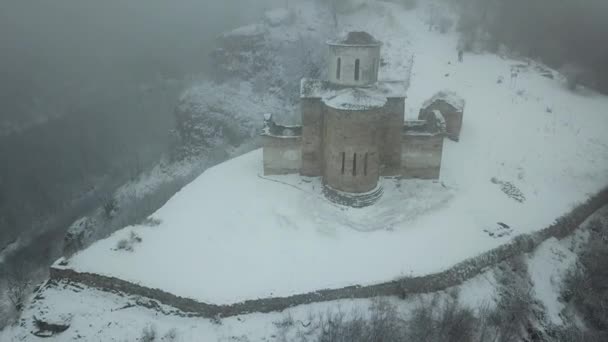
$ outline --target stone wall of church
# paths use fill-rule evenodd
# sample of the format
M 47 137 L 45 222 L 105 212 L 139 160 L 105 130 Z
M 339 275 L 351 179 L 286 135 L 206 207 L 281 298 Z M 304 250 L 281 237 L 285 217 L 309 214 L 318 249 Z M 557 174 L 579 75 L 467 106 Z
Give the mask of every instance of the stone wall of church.
M 284 137 L 262 136 L 264 175 L 280 175 L 296 173 L 300 171 L 302 163 L 301 158 L 301 137 Z
M 334 189 L 346 192 L 361 193 L 373 190 L 377 185 L 380 172 L 380 165 L 379 150 L 385 129 L 383 122 L 384 111 L 378 108 L 369 110 L 350 111 L 325 107 L 325 125 L 323 134 L 324 152 L 324 164 L 323 175 L 325 183 Z
M 302 129 L 301 160 L 301 168 L 300 173 L 305 176 L 313 177 L 322 175 L 322 171 L 323 155 L 322 151 L 323 111 L 323 105 L 320 98 L 301 98 Z
M 403 133 L 402 138 L 401 171 L 402 177 L 407 178 L 430 179 L 438 179 L 440 175 L 442 157 L 444 134 L 408 133 Z
M 382 167 L 380 172 L 382 176 L 395 176 L 400 174 L 401 170 L 402 146 L 402 128 L 404 124 L 404 98 L 388 98 L 387 103 L 383 109 L 381 124 L 382 128 L 381 139 L 379 147 L 379 156 Z

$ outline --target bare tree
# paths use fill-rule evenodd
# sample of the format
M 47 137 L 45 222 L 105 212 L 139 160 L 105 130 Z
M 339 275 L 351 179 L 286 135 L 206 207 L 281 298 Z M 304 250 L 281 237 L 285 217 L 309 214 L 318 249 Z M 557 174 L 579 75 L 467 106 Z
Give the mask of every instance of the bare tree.
M 31 283 L 28 277 L 28 269 L 25 264 L 21 265 L 15 265 L 11 267 L 7 267 L 1 274 L 5 284 L 6 291 L 6 295 L 11 304 L 17 311 L 22 311 Z

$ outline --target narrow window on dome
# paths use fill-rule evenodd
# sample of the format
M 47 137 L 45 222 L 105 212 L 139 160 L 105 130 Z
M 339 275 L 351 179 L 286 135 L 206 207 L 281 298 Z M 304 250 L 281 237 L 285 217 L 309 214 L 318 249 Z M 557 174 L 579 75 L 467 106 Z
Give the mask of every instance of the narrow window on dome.
M 378 73 L 378 69 L 377 60 L 378 59 L 374 58 L 373 61 L 372 69 L 374 77 Z
M 368 159 L 368 153 L 366 152 L 364 156 L 364 171 L 363 169 L 364 176 L 367 176 Z
M 337 62 L 336 75 L 336 79 L 339 80 L 340 80 L 341 74 L 341 58 L 337 58 Z
M 345 152 L 342 152 L 341 155 L 341 173 L 344 174 L 345 172 Z
M 357 161 L 357 155 L 358 154 L 354 153 L 353 158 L 353 164 L 352 175 L 355 176 L 357 175 L 356 165 Z
M 354 74 L 355 81 L 358 81 L 359 79 L 360 60 L 358 59 L 356 59 L 355 62 L 355 76 Z

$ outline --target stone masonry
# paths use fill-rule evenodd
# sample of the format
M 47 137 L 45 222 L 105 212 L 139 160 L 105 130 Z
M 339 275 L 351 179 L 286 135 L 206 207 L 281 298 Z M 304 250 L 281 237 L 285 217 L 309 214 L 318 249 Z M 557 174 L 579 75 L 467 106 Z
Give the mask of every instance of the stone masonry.
M 306 79 L 301 80 L 301 104 L 302 126 L 278 126 L 269 115 L 265 123 L 262 142 L 264 150 L 264 175 L 295 173 L 310 177 L 322 177 L 326 187 L 339 193 L 348 193 L 358 196 L 377 190 L 379 178 L 385 176 L 409 178 L 439 179 L 445 129 L 445 120 L 435 120 L 423 119 L 417 122 L 404 122 L 405 99 L 409 81 L 378 81 L 381 43 L 365 32 L 351 32 L 344 37 L 328 41 L 328 80 Z

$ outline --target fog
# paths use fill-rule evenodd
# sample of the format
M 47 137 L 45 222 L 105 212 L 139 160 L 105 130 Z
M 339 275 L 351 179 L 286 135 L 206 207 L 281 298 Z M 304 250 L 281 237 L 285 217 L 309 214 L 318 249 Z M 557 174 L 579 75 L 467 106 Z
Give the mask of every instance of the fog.
M 195 81 L 206 78 L 215 38 L 222 32 L 259 19 L 265 10 L 280 2 L 276 0 L 243 1 L 239 0 L 59 0 L 46 1 L 26 0 L 0 0 L 0 277 L 4 277 L 3 269 L 10 267 L 20 268 L 34 279 L 39 270 L 46 275 L 46 266 L 60 255 L 66 230 L 74 220 L 102 206 L 115 189 L 158 163 L 170 145 L 170 130 L 174 128 L 174 110 L 181 92 Z M 0 302 L 0 331 L 3 325 L 3 309 Z M 0 283 L 0 300 L 4 290 Z
M 29 292 L 34 284 L 48 277 L 48 266 L 62 255 L 68 256 L 118 229 L 144 221 L 151 226 L 161 223 L 152 214 L 205 168 L 252 148 L 261 118 L 232 116 L 233 112 L 263 114 L 270 108 L 280 115 L 290 111 L 300 117 L 300 108 L 284 109 L 295 104 L 300 95 L 300 78 L 324 73 L 326 52 L 320 39 L 375 15 L 381 29 L 387 29 L 385 47 L 399 52 L 398 57 L 388 53 L 373 61 L 389 69 L 384 75 L 401 77 L 400 72 L 418 74 L 411 87 L 422 79 L 439 90 L 444 86 L 425 77 L 419 64 L 406 68 L 407 60 L 418 63 L 432 53 L 450 68 L 467 71 L 444 73 L 438 62 L 439 80 L 472 80 L 477 76 L 467 64 L 485 54 L 498 54 L 512 71 L 508 90 L 501 69 L 487 77 L 501 94 L 509 92 L 515 119 L 533 100 L 546 121 L 542 144 L 526 144 L 553 159 L 550 141 L 565 142 L 576 127 L 563 119 L 562 110 L 593 124 L 572 101 L 572 108 L 554 108 L 552 101 L 515 86 L 520 69 L 541 74 L 552 87 L 561 87 L 581 103 L 608 93 L 608 0 L 385 0 L 415 13 L 426 35 L 420 41 L 434 48 L 430 34 L 437 34 L 446 50 L 431 49 L 418 52 L 408 38 L 417 33 L 398 21 L 414 18 L 390 13 L 396 7 L 384 7 L 373 0 L 313 0 L 320 11 L 278 11 L 266 18 L 267 35 L 232 35 L 224 40 L 224 49 L 216 51 L 216 38 L 224 32 L 259 20 L 267 9 L 294 6 L 298 0 L 0 0 L 0 329 L 22 308 L 8 308 L 5 295 L 11 286 L 4 278 L 14 277 Z M 517 147 L 492 136 L 491 149 L 506 147 L 499 177 L 517 168 L 517 176 L 532 194 L 529 202 L 540 199 L 545 186 L 533 184 L 540 172 L 515 165 Z M 475 181 L 500 185 L 500 190 L 523 206 L 525 195 L 509 180 L 502 181 L 490 174 Z M 199 82 L 194 98 L 205 104 L 185 110 L 179 96 Z M 597 152 L 598 165 L 602 160 L 602 141 L 583 140 L 584 130 L 580 137 L 583 151 Z M 272 92 L 269 100 L 260 96 L 264 111 L 252 109 L 254 101 L 239 103 L 236 94 L 245 99 Z M 274 33 L 290 24 L 290 41 Z M 460 184 L 443 185 L 455 199 Z M 586 165 L 581 162 L 572 167 L 573 180 Z M 480 107 L 473 97 L 466 100 L 471 112 Z M 494 106 L 509 113 L 508 102 L 495 101 Z M 218 143 L 205 145 L 204 130 Z M 162 170 L 145 179 L 146 170 Z M 217 107 L 209 95 L 220 94 Z M 463 84 L 476 92 L 466 81 L 446 84 Z M 224 111 L 226 103 L 240 104 Z M 414 104 L 405 111 L 417 114 Z M 356 153 L 351 174 L 356 175 Z M 462 64 L 451 63 L 460 54 Z M 545 203 L 539 210 L 555 205 Z M 144 188 L 150 193 L 136 193 Z M 302 31 L 315 33 L 307 37 Z
M 181 91 L 195 80 L 204 77 L 209 67 L 209 54 L 214 46 L 214 40 L 221 32 L 259 19 L 265 10 L 282 1 L 275 0 L 244 1 L 236 0 L 128 0 L 61 0 L 45 1 L 23 0 L 0 0 L 0 250 L 8 243 L 30 231 L 47 230 L 44 223 L 47 218 L 69 212 L 74 199 L 100 184 L 106 184 L 109 191 L 158 161 L 169 145 L 169 130 L 174 127 L 173 110 Z M 87 207 L 80 206 L 72 215 L 82 215 Z
M 9 130 L 8 124 L 21 125 L 50 116 L 61 116 L 70 105 L 103 101 L 120 96 L 120 87 L 151 81 L 157 78 L 181 78 L 206 71 L 207 59 L 214 37 L 222 31 L 255 19 L 277 0 L 246 1 L 181 0 L 177 1 L 155 0 L 111 0 L 97 1 L 59 0 L 55 1 L 3 0 L 0 6 L 0 93 L 3 109 L 0 113 L 0 127 Z

